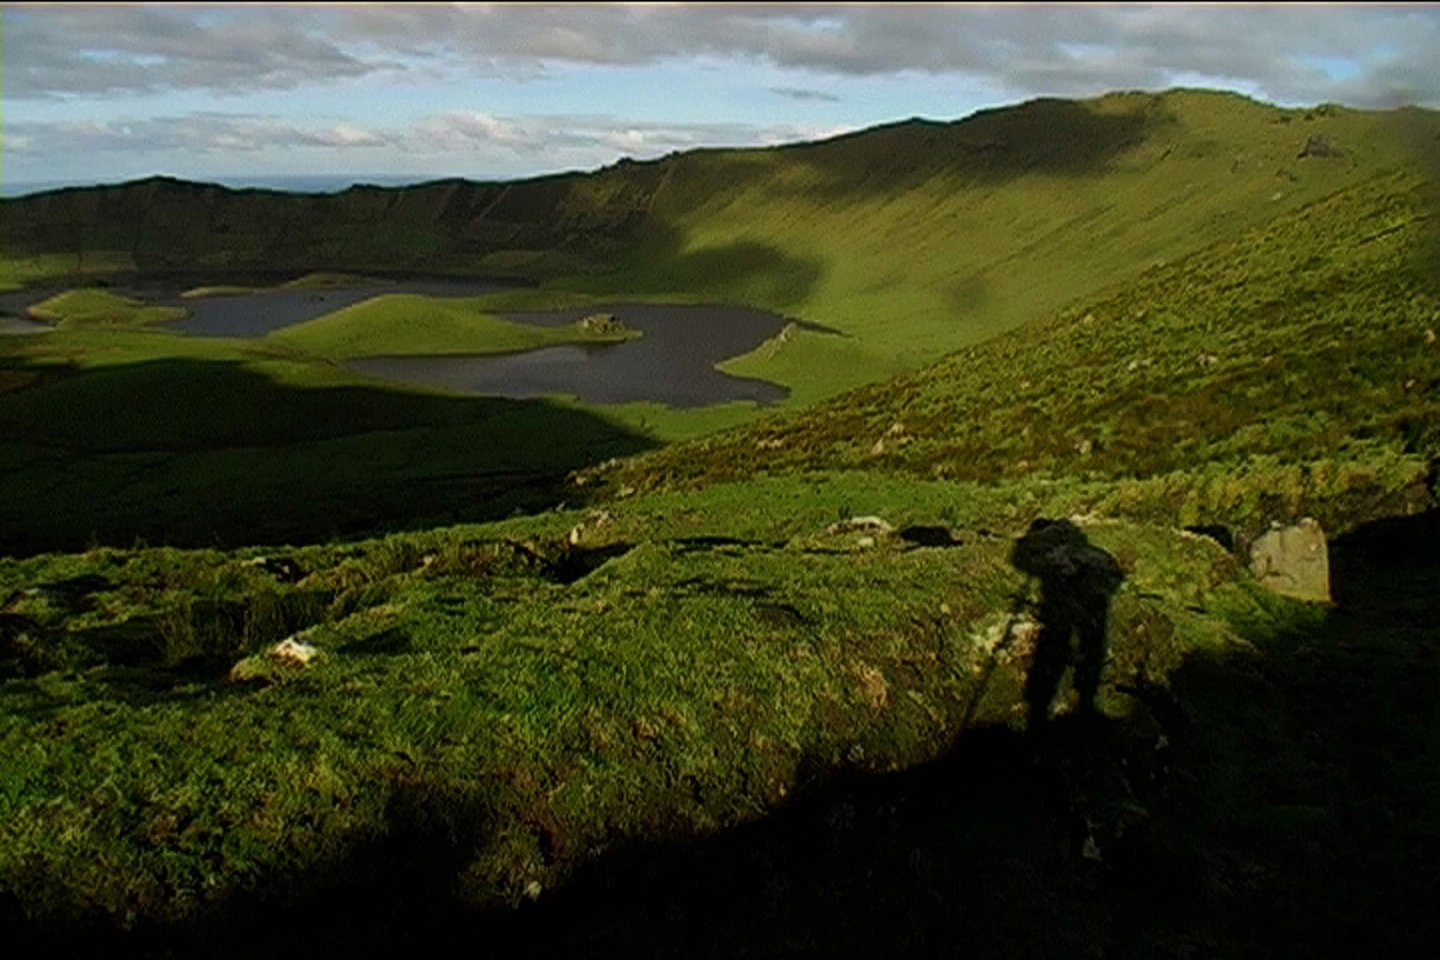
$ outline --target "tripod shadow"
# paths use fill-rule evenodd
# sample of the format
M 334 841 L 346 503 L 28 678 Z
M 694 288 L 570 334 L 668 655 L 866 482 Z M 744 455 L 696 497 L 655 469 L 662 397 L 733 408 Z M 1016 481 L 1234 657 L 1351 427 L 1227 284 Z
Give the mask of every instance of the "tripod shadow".
M 1097 697 L 1107 653 L 1107 627 L 1111 598 L 1123 580 L 1123 573 L 1112 555 L 1090 543 L 1082 531 L 1069 520 L 1036 519 L 1012 550 L 1011 561 L 1016 568 L 1040 579 L 1041 593 L 1037 614 L 1040 627 L 1024 689 L 1027 712 L 1027 729 L 1040 730 L 1048 721 L 1067 669 L 1073 668 L 1073 683 L 1077 696 L 1076 716 L 1087 717 L 1095 714 Z

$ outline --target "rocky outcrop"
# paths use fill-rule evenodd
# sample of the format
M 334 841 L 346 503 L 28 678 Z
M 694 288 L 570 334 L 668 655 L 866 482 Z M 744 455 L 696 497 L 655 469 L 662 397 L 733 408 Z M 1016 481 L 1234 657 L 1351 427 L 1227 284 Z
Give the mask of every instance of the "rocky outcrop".
M 1336 158 L 1345 156 L 1344 152 L 1327 136 L 1320 134 L 1310 135 L 1296 159 L 1317 158 Z
M 599 336 L 611 336 L 629 333 L 630 329 L 613 314 L 609 313 L 596 313 L 584 317 L 576 321 L 575 326 L 581 333 Z
M 1254 540 L 1250 547 L 1250 568 L 1261 584 L 1285 596 L 1307 601 L 1330 602 L 1330 592 L 1328 550 L 1324 532 L 1317 520 L 1306 518 L 1293 525 L 1272 524 L 1271 528 Z

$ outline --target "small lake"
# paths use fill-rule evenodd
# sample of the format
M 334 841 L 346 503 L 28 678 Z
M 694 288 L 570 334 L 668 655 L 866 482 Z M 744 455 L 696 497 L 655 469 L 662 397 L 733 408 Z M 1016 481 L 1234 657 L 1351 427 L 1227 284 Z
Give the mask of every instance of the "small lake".
M 186 320 L 165 324 L 167 328 L 198 336 L 256 338 L 264 336 L 274 330 L 313 319 L 375 297 L 390 294 L 417 294 L 436 297 L 468 297 L 512 289 L 513 285 L 475 281 L 432 280 L 291 290 L 283 289 L 265 290 L 252 293 L 209 297 L 183 298 L 173 291 L 160 291 L 133 288 L 124 292 L 158 305 L 184 307 L 192 313 Z
M 16 317 L 0 316 L 0 335 L 19 335 L 43 333 L 53 329 L 50 325 Z
M 591 313 L 610 313 L 627 326 L 644 332 L 642 338 L 615 344 L 564 345 L 499 356 L 371 358 L 347 362 L 349 369 L 386 379 L 435 386 L 472 394 L 521 398 L 566 394 L 597 405 L 653 400 L 674 407 L 698 407 L 743 399 L 767 405 L 786 398 L 788 389 L 768 381 L 731 376 L 715 369 L 714 364 L 750 351 L 785 327 L 785 318 L 763 311 L 743 307 L 639 304 L 615 304 L 572 310 L 506 315 L 512 321 L 550 327 L 564 327 Z
M 505 355 L 442 357 L 381 357 L 351 361 L 345 365 L 360 373 L 397 382 L 439 387 L 468 394 L 520 398 L 567 394 L 597 405 L 651 400 L 675 407 L 697 407 L 740 400 L 768 404 L 785 399 L 789 390 L 768 381 L 730 376 L 714 368 L 717 363 L 748 352 L 784 329 L 787 319 L 764 311 L 742 307 L 621 303 L 570 310 L 508 314 L 511 321 L 548 327 L 564 327 L 591 313 L 612 313 L 627 326 L 643 333 L 639 339 L 613 344 L 562 345 Z M 178 287 L 140 284 L 112 288 L 117 294 L 136 297 L 150 304 L 185 307 L 192 315 L 164 327 L 195 336 L 255 338 L 383 294 L 419 294 L 435 297 L 467 297 L 514 288 L 502 282 L 429 279 L 311 289 L 272 289 L 216 297 L 182 298 Z M 22 319 L 26 309 L 61 290 L 33 288 L 0 295 L 0 325 L 0 335 L 44 332 L 50 327 Z

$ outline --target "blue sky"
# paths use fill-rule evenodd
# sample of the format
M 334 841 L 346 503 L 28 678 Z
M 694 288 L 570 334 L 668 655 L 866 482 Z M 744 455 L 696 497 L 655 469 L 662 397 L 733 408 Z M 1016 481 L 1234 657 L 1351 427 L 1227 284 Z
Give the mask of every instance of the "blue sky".
M 192 178 L 261 181 L 291 175 L 338 175 L 513 177 L 602 166 L 625 156 L 644 158 L 701 146 L 742 146 L 815 138 L 912 116 L 946 119 L 1038 96 L 1086 97 L 1118 89 L 1161 89 L 1177 85 L 1227 88 L 1287 106 L 1329 101 L 1376 109 L 1413 104 L 1440 108 L 1440 5 L 887 5 L 671 4 L 350 5 L 8 4 L 3 9 L 3 131 L 0 140 L 0 180 L 6 187 L 33 182 L 107 182 L 161 173 Z

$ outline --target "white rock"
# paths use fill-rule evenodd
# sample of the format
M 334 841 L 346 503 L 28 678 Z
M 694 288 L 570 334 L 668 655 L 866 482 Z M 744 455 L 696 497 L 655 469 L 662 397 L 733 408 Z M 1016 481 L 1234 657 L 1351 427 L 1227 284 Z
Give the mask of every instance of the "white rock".
M 869 531 L 880 534 L 887 534 L 893 532 L 893 526 L 879 516 L 858 516 L 837 522 L 827 527 L 827 534 L 841 534 L 854 531 Z
M 284 662 L 303 666 L 309 664 L 319 653 L 319 649 L 311 644 L 289 637 L 277 644 L 270 652 L 273 657 Z

